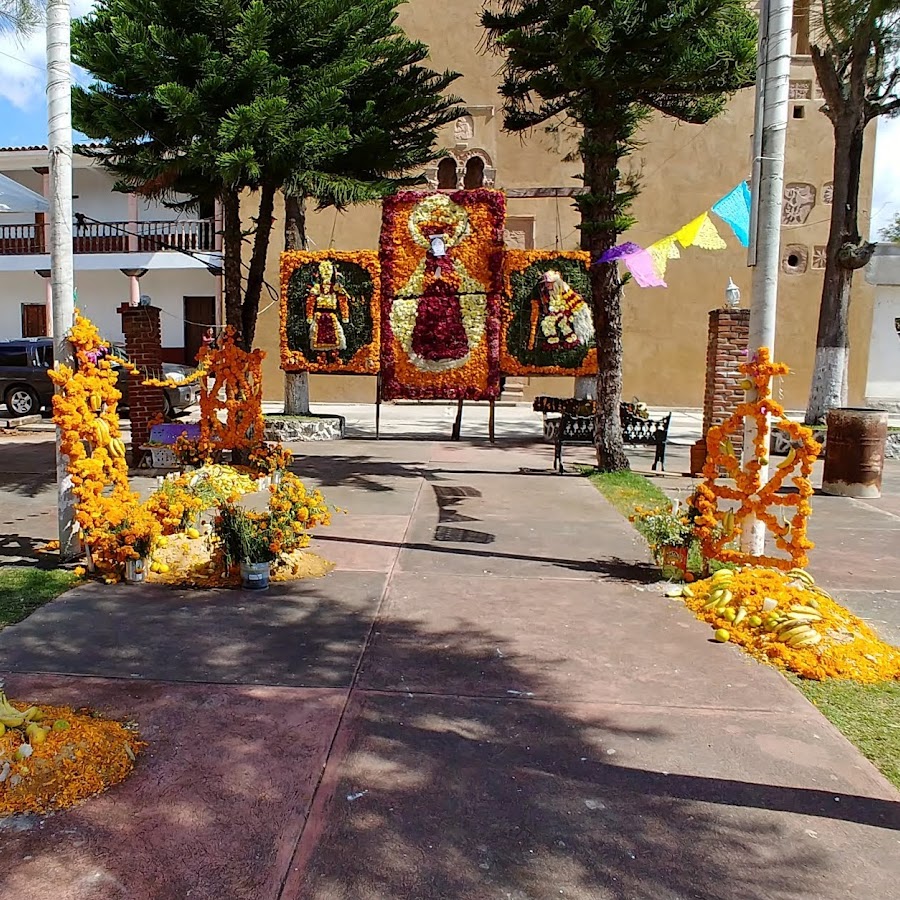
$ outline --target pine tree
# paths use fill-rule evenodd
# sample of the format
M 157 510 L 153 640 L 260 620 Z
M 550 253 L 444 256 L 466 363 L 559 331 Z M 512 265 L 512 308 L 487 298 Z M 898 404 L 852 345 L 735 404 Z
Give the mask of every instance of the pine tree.
M 620 174 L 621 161 L 634 149 L 639 128 L 655 111 L 690 123 L 705 123 L 723 112 L 729 94 L 754 83 L 757 24 L 742 0 L 493 0 L 481 18 L 493 45 L 506 55 L 505 77 L 501 87 L 506 130 L 523 133 L 549 122 L 569 121 L 579 129 L 585 192 L 575 200 L 581 216 L 581 245 L 596 261 L 636 221 L 628 212 L 640 189 L 637 180 Z M 622 381 L 622 351 L 621 284 L 615 264 L 594 264 L 591 273 L 598 355 L 596 437 L 599 470 L 612 471 L 627 468 L 619 416 Z
M 39 24 L 43 17 L 43 2 L 39 0 L 0 0 L 0 34 L 11 33 L 23 36 L 28 34 Z
M 900 2 L 896 0 L 825 0 L 814 17 L 811 56 L 825 102 L 822 111 L 832 123 L 834 135 L 833 190 L 830 226 L 818 326 L 815 366 L 806 414 L 806 424 L 822 423 L 829 408 L 846 405 L 849 350 L 849 312 L 853 274 L 869 262 L 876 246 L 863 239 L 859 228 L 859 193 L 866 126 L 878 117 L 900 113 L 900 61 Z
M 428 49 L 407 39 L 395 25 L 397 0 L 198 0 L 190 5 L 174 0 L 99 0 L 93 12 L 72 26 L 73 59 L 96 78 L 90 87 L 73 90 L 74 125 L 89 137 L 106 140 L 106 147 L 90 154 L 117 177 L 117 188 L 190 208 L 217 199 L 222 203 L 226 322 L 236 327 L 247 348 L 253 344 L 277 191 L 335 207 L 383 196 L 408 169 L 431 158 L 437 128 L 460 115 L 456 99 L 442 94 L 457 76 L 453 73 L 438 74 L 418 64 Z M 258 198 L 253 223 L 241 222 L 241 196 L 248 190 Z M 246 239 L 252 245 L 245 279 L 242 270 L 242 247 Z M 395 84 L 415 90 L 415 96 L 394 95 Z

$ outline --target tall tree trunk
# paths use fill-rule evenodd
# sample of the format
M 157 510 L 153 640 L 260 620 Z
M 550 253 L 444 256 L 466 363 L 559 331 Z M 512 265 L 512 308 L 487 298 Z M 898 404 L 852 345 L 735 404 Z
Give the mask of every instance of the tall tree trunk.
M 835 142 L 833 172 L 833 197 L 829 236 L 826 249 L 826 262 L 818 325 L 815 364 L 805 420 L 810 425 L 823 423 L 829 409 L 846 405 L 849 352 L 849 310 L 854 270 L 865 265 L 871 257 L 874 246 L 862 241 L 858 227 L 858 204 L 864 135 L 861 115 L 848 118 L 838 118 L 834 124 Z
M 242 239 L 240 215 L 240 198 L 238 192 L 229 190 L 222 196 L 223 218 L 223 263 L 226 325 L 234 327 L 238 341 L 242 340 L 242 278 L 241 274 L 242 254 Z
M 285 194 L 285 231 L 284 238 L 285 250 L 307 250 L 306 222 L 305 215 L 306 199 Z M 288 415 L 310 415 L 309 372 L 285 372 L 285 388 L 284 413 Z
M 242 310 L 243 344 L 248 351 L 252 348 L 255 336 L 261 294 L 264 281 L 267 258 L 272 228 L 276 189 L 273 185 L 264 184 L 260 191 L 260 198 L 251 258 L 248 270 L 247 281 Z
M 596 264 L 595 260 L 614 245 L 617 237 L 615 222 L 617 211 L 616 197 L 618 178 L 618 143 L 615 128 L 586 128 L 581 150 L 584 164 L 584 180 L 587 193 L 576 200 L 581 213 L 581 248 L 591 254 L 590 279 L 593 297 L 593 312 L 598 355 L 598 370 L 595 396 L 596 404 L 595 437 L 598 469 L 607 473 L 630 468 L 624 449 L 619 408 L 622 394 L 622 343 L 621 284 L 615 263 Z

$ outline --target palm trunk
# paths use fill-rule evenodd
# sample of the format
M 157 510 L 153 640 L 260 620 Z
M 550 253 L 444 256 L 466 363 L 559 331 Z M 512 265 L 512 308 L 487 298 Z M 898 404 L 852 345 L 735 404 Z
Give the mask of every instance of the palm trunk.
M 306 200 L 292 195 L 285 194 L 285 250 L 307 250 L 307 241 L 305 212 Z M 285 383 L 284 413 L 290 415 L 310 415 L 309 372 L 285 372 Z
M 238 341 L 242 340 L 242 279 L 241 275 L 242 243 L 240 212 L 240 197 L 237 191 L 227 191 L 222 198 L 223 218 L 223 263 L 226 325 L 234 327 Z
M 617 237 L 615 222 L 617 212 L 616 195 L 618 179 L 618 143 L 614 129 L 586 128 L 582 146 L 585 185 L 588 193 L 579 197 L 577 202 L 581 213 L 581 248 L 591 254 L 590 279 L 593 297 L 593 312 L 598 355 L 598 368 L 595 397 L 596 401 L 595 438 L 598 470 L 605 472 L 618 471 L 630 468 L 624 449 L 619 409 L 622 391 L 622 343 L 621 284 L 615 263 L 596 264 L 595 260 L 615 244 Z
M 875 247 L 862 241 L 858 228 L 858 201 L 864 137 L 863 127 L 855 120 L 838 119 L 835 124 L 833 200 L 829 236 L 826 251 L 826 264 L 818 325 L 815 366 L 805 420 L 810 425 L 823 423 L 829 409 L 847 405 L 849 348 L 849 310 L 854 270 L 866 265 Z
M 261 294 L 264 281 L 266 264 L 273 222 L 274 203 L 276 188 L 265 183 L 260 191 L 260 198 L 251 258 L 248 270 L 246 289 L 242 309 L 243 341 L 246 350 L 252 349 L 255 336 Z

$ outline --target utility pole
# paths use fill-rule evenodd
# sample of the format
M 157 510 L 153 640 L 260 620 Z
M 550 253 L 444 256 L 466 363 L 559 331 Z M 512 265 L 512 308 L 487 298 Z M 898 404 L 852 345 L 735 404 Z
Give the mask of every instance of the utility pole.
M 750 242 L 748 264 L 753 267 L 751 308 L 748 349 L 751 357 L 760 347 L 774 349 L 778 279 L 780 264 L 780 241 L 786 135 L 788 116 L 793 0 L 761 0 L 755 117 Z M 765 542 L 765 525 L 752 517 L 747 517 L 741 535 L 741 547 L 744 552 L 762 555 Z M 745 420 L 742 461 L 744 468 L 754 458 L 758 424 L 752 420 Z M 763 426 L 765 447 L 770 444 L 770 422 L 767 416 Z M 768 479 L 768 465 L 759 470 L 763 483 Z
M 54 342 L 54 366 L 74 365 L 73 353 L 68 334 L 74 320 L 74 287 L 73 254 L 71 85 L 70 32 L 71 21 L 69 0 L 47 0 L 47 74 L 50 228 L 52 315 Z M 61 452 L 59 428 L 56 430 L 56 455 L 60 557 L 64 562 L 74 558 L 80 553 L 80 542 L 75 529 L 75 501 L 71 477 L 68 472 L 68 458 Z

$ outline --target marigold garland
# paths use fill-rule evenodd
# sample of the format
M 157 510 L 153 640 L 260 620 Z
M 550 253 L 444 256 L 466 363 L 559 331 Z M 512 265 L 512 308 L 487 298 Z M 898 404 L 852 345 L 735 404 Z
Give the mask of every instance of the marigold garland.
M 41 705 L 39 726 L 44 733 L 39 741 L 19 728 L 8 728 L 0 737 L 0 817 L 24 813 L 40 813 L 67 808 L 122 781 L 133 769 L 136 755 L 146 745 L 135 731 L 117 722 L 63 706 Z M 22 702 L 9 704 L 23 713 L 28 705 Z M 19 752 L 24 743 L 32 752 L 27 756 Z
M 449 193 L 401 192 L 384 201 L 380 244 L 382 273 L 382 396 L 386 399 L 490 399 L 499 395 L 499 298 L 502 281 L 503 235 L 505 196 L 496 190 L 481 189 Z M 446 254 L 435 256 L 431 251 L 430 238 L 443 235 Z
M 111 356 L 95 325 L 76 311 L 75 322 L 69 334 L 77 367 L 62 365 L 48 373 L 58 390 L 53 399 L 54 421 L 59 428 L 61 452 L 66 455 L 76 501 L 75 519 L 89 553 L 91 563 L 103 577 L 110 581 L 120 580 L 126 562 L 147 556 L 160 532 L 159 523 L 130 488 L 117 408 L 121 395 L 116 386 L 117 375 L 113 362 L 133 370 L 129 363 Z
M 697 582 L 688 587 L 690 594 L 683 594 L 684 603 L 701 619 L 718 629 L 727 630 L 730 640 L 759 660 L 813 680 L 832 678 L 871 683 L 900 678 L 900 649 L 885 643 L 866 624 L 817 586 L 776 569 L 751 566 L 736 571 L 730 579 L 717 585 L 728 589 L 732 595 L 729 603 L 719 608 L 707 608 L 714 585 L 713 578 Z M 793 647 L 779 639 L 766 617 L 786 613 L 796 604 L 808 609 L 811 603 L 817 608 L 822 620 L 809 622 L 810 628 L 822 637 L 815 645 Z M 742 607 L 744 611 L 739 622 L 733 618 Z M 726 617 L 727 608 L 733 612 Z
M 754 360 L 740 365 L 740 370 L 747 378 L 746 388 L 757 397 L 740 404 L 734 413 L 720 425 L 710 428 L 707 437 L 707 460 L 703 470 L 704 481 L 697 489 L 692 501 L 701 515 L 694 520 L 704 559 L 742 564 L 749 563 L 786 569 L 807 564 L 807 551 L 815 546 L 807 537 L 807 525 L 812 509 L 809 499 L 814 492 L 810 478 L 813 465 L 821 449 L 810 429 L 786 418 L 783 407 L 771 398 L 771 378 L 789 373 L 787 365 L 771 362 L 768 348 L 760 348 Z M 788 558 L 767 555 L 753 556 L 728 546 L 740 533 L 744 522 L 751 516 L 762 522 L 774 537 L 777 548 L 788 554 Z M 767 416 L 773 417 L 773 427 L 784 431 L 798 447 L 770 473 L 765 484 L 761 478 L 761 470 L 769 455 L 765 422 Z M 753 418 L 758 425 L 755 443 L 755 456 L 744 468 L 734 452 L 729 436 L 742 430 L 745 418 Z M 779 521 L 772 508 L 795 509 L 790 521 Z M 779 493 L 789 479 L 797 493 Z M 720 507 L 722 500 L 739 503 L 737 510 Z M 723 474 L 735 482 L 733 487 L 719 482 Z
M 594 338 L 589 277 L 590 253 L 580 251 L 520 250 L 511 248 L 504 253 L 504 290 L 501 321 L 500 350 L 500 368 L 503 375 L 591 375 L 597 373 L 597 352 Z M 540 277 L 551 272 L 562 277 L 551 290 L 545 307 L 541 307 L 535 295 Z M 583 275 L 577 290 L 568 284 L 572 276 L 567 270 Z
M 379 370 L 381 298 L 381 270 L 378 255 L 375 251 L 327 251 L 289 251 L 281 254 L 280 331 L 281 368 L 286 371 L 304 371 L 334 374 L 376 374 Z M 292 297 L 293 281 L 304 267 L 319 266 L 329 262 L 336 277 L 334 290 L 322 290 L 322 282 L 327 280 L 328 272 L 320 270 L 319 275 L 302 297 Z M 324 325 L 333 330 L 336 339 L 331 349 L 313 353 L 292 345 L 292 325 L 296 321 L 302 323 L 302 341 L 309 349 L 314 331 Z M 361 270 L 369 277 L 364 296 L 357 296 L 343 284 L 340 276 L 353 268 Z M 350 357 L 346 357 L 356 343 L 361 344 Z M 351 334 L 355 326 L 366 334 Z
M 265 428 L 262 407 L 262 362 L 266 353 L 260 349 L 245 351 L 236 344 L 234 328 L 227 327 L 218 346 L 201 350 L 200 363 L 209 373 L 209 377 L 202 382 L 200 391 L 201 429 L 199 448 L 211 455 L 222 450 L 248 451 L 262 442 Z

